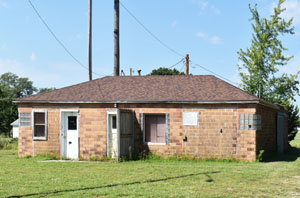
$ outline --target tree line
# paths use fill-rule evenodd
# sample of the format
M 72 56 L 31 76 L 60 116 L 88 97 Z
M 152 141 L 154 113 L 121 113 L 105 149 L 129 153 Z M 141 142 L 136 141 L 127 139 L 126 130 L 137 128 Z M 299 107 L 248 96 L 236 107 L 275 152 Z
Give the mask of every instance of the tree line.
M 45 92 L 51 90 L 56 89 L 54 88 L 41 88 L 39 89 L 34 86 L 32 80 L 31 82 L 28 78 L 20 77 L 10 72 L 9 72 L 2 74 L 0 77 L 0 134 L 3 134 L 7 136 L 9 135 L 11 128 L 10 124 L 18 118 L 18 113 L 17 106 L 13 101 L 14 98 L 19 98 L 32 95 L 32 94 Z

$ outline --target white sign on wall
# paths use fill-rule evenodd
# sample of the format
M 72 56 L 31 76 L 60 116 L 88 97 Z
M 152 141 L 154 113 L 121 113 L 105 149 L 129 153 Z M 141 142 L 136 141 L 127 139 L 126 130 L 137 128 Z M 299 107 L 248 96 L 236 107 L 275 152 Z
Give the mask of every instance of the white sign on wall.
M 183 126 L 198 126 L 198 112 L 183 112 L 182 116 L 183 118 Z

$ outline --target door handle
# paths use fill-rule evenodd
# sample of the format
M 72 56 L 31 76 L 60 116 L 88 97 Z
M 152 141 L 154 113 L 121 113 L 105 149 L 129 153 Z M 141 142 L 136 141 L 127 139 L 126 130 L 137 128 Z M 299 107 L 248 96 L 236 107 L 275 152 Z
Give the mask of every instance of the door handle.
M 72 144 L 71 140 L 70 142 L 69 140 L 69 144 Z

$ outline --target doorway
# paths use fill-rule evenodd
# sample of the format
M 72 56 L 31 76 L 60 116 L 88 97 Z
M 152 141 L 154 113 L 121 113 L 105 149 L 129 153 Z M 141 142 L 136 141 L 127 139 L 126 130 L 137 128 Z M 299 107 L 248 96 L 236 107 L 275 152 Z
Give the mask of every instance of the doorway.
M 79 151 L 79 137 L 78 118 L 78 112 L 62 112 L 61 117 L 61 121 L 62 127 L 60 139 L 61 147 L 61 157 L 63 157 L 73 159 L 78 159 Z

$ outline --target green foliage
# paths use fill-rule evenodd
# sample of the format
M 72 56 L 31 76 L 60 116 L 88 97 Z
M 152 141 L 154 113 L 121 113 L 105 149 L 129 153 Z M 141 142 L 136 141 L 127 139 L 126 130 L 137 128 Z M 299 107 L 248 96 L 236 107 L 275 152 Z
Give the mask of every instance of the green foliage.
M 0 136 L 0 151 L 1 149 L 6 150 L 17 150 L 18 145 L 18 141 L 17 139 L 9 138 L 5 138 L 4 136 Z
M 292 27 L 293 18 L 287 21 L 279 16 L 286 10 L 281 8 L 281 6 L 284 0 L 279 0 L 277 7 L 274 8 L 274 12 L 269 19 L 260 16 L 257 10 L 257 5 L 254 7 L 248 6 L 252 15 L 251 21 L 255 21 L 252 25 L 253 31 L 251 42 L 251 46 L 245 50 L 240 49 L 238 52 L 239 58 L 242 62 L 238 67 L 242 82 L 241 86 L 244 90 L 253 95 L 259 96 L 260 91 L 260 97 L 268 102 L 281 104 L 288 107 L 291 102 L 295 101 L 295 96 L 300 94 L 298 88 L 299 82 L 297 79 L 300 72 L 299 70 L 296 74 L 279 74 L 279 67 L 285 66 L 292 57 L 293 56 L 285 56 L 283 51 L 287 51 L 279 37 L 289 34 L 294 34 L 294 27 Z M 294 108 L 289 108 L 289 114 L 291 115 L 295 114 Z
M 174 68 L 175 69 L 170 69 L 162 67 L 160 67 L 160 68 L 152 70 L 152 72 L 148 75 L 185 75 L 185 73 L 183 72 L 181 72 Z
M 288 110 L 289 108 L 288 117 L 289 117 L 288 124 L 288 130 L 289 132 L 288 137 L 289 141 L 294 140 L 295 137 L 298 131 L 297 128 L 300 127 L 300 120 L 299 111 L 299 107 L 293 104 L 288 104 Z
M 13 98 L 17 98 L 26 96 L 31 95 L 38 90 L 33 86 L 33 82 L 31 80 L 30 82 L 28 78 L 20 78 L 16 75 L 12 73 L 8 72 L 9 73 L 5 73 L 0 76 L 0 134 L 3 133 L 6 135 L 8 135 L 11 128 L 10 125 L 13 121 L 17 119 L 18 115 L 17 109 L 17 105 L 11 101 Z
M 263 158 L 264 150 L 260 150 L 257 156 L 257 161 L 260 162 L 264 159 Z
M 51 91 L 57 89 L 54 87 L 50 87 L 52 88 L 40 88 L 38 91 L 38 93 L 43 93 Z
M 31 95 L 38 89 L 33 86 L 33 82 L 31 80 L 30 82 L 28 78 L 20 78 L 16 75 L 12 73 L 8 72 L 3 74 L 0 76 L 0 85 L 1 85 L 3 90 L 4 96 L 11 98 L 18 98 Z

